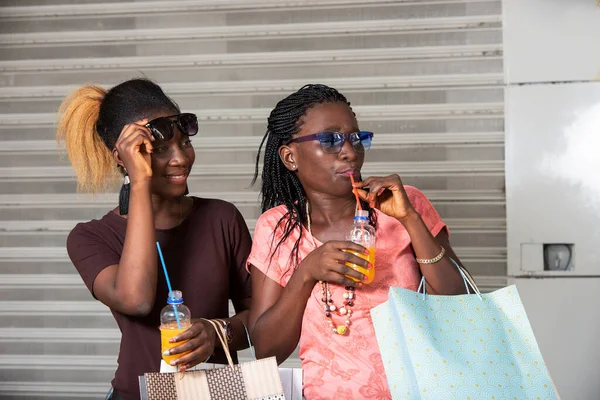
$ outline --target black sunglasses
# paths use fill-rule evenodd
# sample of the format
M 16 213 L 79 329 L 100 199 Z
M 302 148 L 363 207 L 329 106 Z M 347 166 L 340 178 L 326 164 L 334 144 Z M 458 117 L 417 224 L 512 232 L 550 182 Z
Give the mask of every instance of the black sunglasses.
M 189 136 L 195 136 L 198 132 L 198 124 L 197 115 L 190 113 L 184 113 L 165 117 L 160 117 L 150 121 L 145 126 L 150 130 L 153 138 L 168 141 L 174 136 L 174 126 L 176 123 L 182 134 Z
M 324 152 L 329 153 L 339 153 L 341 150 L 346 140 L 348 140 L 356 152 L 364 152 L 369 150 L 373 139 L 374 133 L 366 131 L 358 131 L 360 132 L 347 133 L 347 134 L 336 132 L 322 132 L 296 138 L 289 140 L 286 144 L 318 140 Z

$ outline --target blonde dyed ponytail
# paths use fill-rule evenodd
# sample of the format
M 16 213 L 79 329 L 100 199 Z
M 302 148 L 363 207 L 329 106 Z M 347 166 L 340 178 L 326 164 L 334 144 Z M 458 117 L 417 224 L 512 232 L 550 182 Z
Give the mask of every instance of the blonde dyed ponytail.
M 112 154 L 105 144 L 96 130 L 96 124 L 98 120 L 101 104 L 108 90 L 98 86 L 89 85 L 80 88 L 71 93 L 62 103 L 59 109 L 58 118 L 57 140 L 59 144 L 64 141 L 70 162 L 76 173 L 78 184 L 78 190 L 90 193 L 105 191 L 118 180 L 119 174 Z

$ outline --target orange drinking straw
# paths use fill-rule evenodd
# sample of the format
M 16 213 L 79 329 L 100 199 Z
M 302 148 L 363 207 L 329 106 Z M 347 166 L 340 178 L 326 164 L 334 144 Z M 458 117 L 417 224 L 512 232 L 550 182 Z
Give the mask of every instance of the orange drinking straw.
M 357 190 L 358 189 L 354 187 L 355 183 L 355 181 L 353 177 L 353 175 L 349 175 L 350 177 L 351 182 L 353 186 L 353 192 L 355 196 L 357 204 L 358 209 L 361 210 L 362 210 L 362 208 L 359 196 Z

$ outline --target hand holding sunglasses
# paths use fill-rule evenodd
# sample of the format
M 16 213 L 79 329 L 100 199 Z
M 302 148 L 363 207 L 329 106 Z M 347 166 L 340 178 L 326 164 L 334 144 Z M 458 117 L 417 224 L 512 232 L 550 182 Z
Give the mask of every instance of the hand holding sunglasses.
M 123 129 L 115 147 L 120 159 L 123 161 L 126 171 L 132 182 L 139 179 L 148 179 L 152 176 L 151 161 L 151 154 L 154 148 L 152 142 L 156 140 L 169 141 L 175 136 L 175 127 L 177 127 L 182 135 L 189 136 L 195 136 L 198 132 L 198 123 L 196 114 L 186 113 L 157 118 L 150 121 L 143 120 L 128 124 Z
M 112 152 L 117 152 L 118 159 L 122 161 L 127 174 L 131 182 L 142 180 L 150 180 L 152 175 L 151 160 L 151 154 L 153 150 L 152 142 L 155 140 L 150 131 L 146 126 L 148 122 L 147 120 L 142 120 L 128 124 L 124 126 Z

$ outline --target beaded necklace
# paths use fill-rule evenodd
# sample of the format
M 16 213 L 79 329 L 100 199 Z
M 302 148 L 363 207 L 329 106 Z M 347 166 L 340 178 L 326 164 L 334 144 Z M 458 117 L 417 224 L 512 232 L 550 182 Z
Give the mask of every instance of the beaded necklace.
M 319 281 L 322 291 L 322 301 L 324 304 L 324 312 L 333 333 L 341 335 L 345 335 L 349 332 L 348 328 L 351 324 L 352 309 L 355 299 L 355 288 L 352 286 L 346 286 L 343 295 L 344 300 L 343 305 L 338 307 L 334 304 L 328 282 L 324 281 Z M 307 224 L 308 230 L 311 236 L 312 243 L 315 249 L 317 248 L 314 236 L 312 235 L 311 222 L 309 208 L 309 203 L 306 204 Z M 332 314 L 345 318 L 344 324 L 336 325 L 333 321 Z

